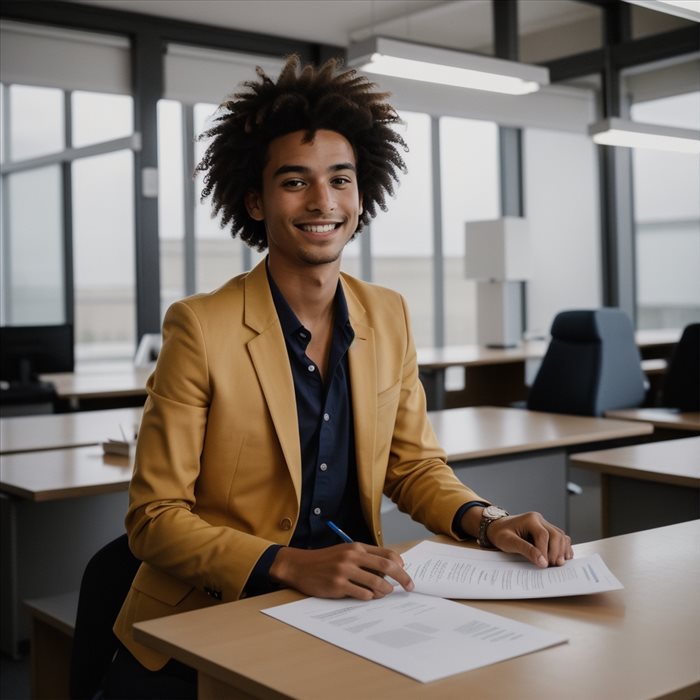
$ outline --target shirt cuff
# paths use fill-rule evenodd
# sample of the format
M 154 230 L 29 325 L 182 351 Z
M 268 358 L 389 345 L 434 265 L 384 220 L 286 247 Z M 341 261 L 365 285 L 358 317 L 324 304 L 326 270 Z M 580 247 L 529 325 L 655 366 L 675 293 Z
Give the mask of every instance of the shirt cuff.
M 244 589 L 244 597 L 251 597 L 278 590 L 281 586 L 276 582 L 271 580 L 269 572 L 273 562 L 278 552 L 283 546 L 274 544 L 268 547 L 257 562 L 250 575 Z
M 487 502 L 479 501 L 470 501 L 461 506 L 458 510 L 453 519 L 452 526 L 452 530 L 462 539 L 469 539 L 471 536 L 463 530 L 461 523 L 464 514 L 471 508 L 475 506 L 481 506 L 486 507 L 491 504 Z

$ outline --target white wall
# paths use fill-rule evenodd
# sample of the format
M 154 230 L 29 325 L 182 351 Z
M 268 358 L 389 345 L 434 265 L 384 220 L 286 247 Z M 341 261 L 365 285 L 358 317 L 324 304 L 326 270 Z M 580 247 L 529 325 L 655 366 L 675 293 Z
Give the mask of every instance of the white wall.
M 525 216 L 529 223 L 532 254 L 532 276 L 527 285 L 527 332 L 548 335 L 554 315 L 563 309 L 594 308 L 601 305 L 600 222 L 596 147 L 586 135 L 526 128 L 523 140 Z

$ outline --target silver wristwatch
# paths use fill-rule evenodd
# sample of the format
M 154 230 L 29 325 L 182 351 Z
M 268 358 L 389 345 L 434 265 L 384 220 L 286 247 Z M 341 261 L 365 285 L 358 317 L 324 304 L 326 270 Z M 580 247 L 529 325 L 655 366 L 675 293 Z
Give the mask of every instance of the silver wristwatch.
M 493 522 L 509 515 L 509 513 L 503 509 L 497 506 L 489 505 L 482 512 L 477 541 L 480 546 L 489 548 L 493 546 L 487 536 L 487 530 L 490 524 Z

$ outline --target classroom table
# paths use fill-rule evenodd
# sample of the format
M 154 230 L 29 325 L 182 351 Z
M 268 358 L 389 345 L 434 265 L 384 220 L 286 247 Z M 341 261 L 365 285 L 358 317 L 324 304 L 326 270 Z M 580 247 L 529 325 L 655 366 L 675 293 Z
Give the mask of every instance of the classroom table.
M 603 528 L 604 535 L 615 535 L 700 518 L 700 437 L 689 437 L 609 449 L 578 453 L 570 457 L 571 464 L 577 467 L 601 473 Z
M 124 408 L 68 413 L 0 418 L 0 454 L 5 454 L 95 445 L 107 439 L 122 439 L 122 428 L 129 439 L 133 436 L 141 420 L 142 408 Z
M 622 409 L 607 411 L 606 417 L 622 420 L 639 421 L 651 424 L 658 429 L 666 431 L 682 431 L 692 433 L 700 433 L 700 412 L 683 412 L 669 408 L 637 408 L 635 409 Z
M 546 339 L 525 340 L 516 347 L 502 348 L 474 344 L 455 346 L 418 348 L 417 355 L 420 376 L 425 387 L 430 409 L 496 403 L 504 405 L 526 398 L 526 361 L 542 359 L 549 343 Z M 74 373 L 43 373 L 39 378 L 54 385 L 59 400 L 67 401 L 71 409 L 79 409 L 98 401 L 102 408 L 119 401 L 139 401 L 145 398 L 145 383 L 154 366 L 136 367 L 124 361 L 78 364 Z M 680 331 L 675 329 L 637 331 L 635 335 L 643 359 L 666 357 L 680 336 Z M 462 367 L 465 374 L 465 387 L 463 391 L 445 392 L 445 370 L 451 367 Z M 662 366 L 651 362 L 646 369 L 651 373 L 662 371 Z
M 539 511 L 549 520 L 564 529 L 568 528 L 567 454 L 586 445 L 598 445 L 623 440 L 639 439 L 652 433 L 651 425 L 593 417 L 557 414 L 502 407 L 467 407 L 427 412 L 439 442 L 447 453 L 448 461 L 459 478 L 483 497 L 506 508 L 511 512 Z M 394 543 L 429 535 L 428 530 L 395 509 L 384 514 L 382 526 L 384 542 Z
M 4 517 L 16 524 L 4 529 L 6 570 L 14 577 L 12 601 L 16 604 L 20 597 L 38 598 L 78 586 L 80 573 L 90 555 L 105 543 L 122 532 L 131 467 L 126 459 L 103 456 L 99 446 L 51 450 L 0 456 L 0 503 Z M 430 412 L 429 417 L 457 475 L 484 497 L 507 507 L 513 512 L 537 510 L 562 528 L 567 525 L 566 456 L 571 448 L 646 435 L 653 429 L 647 424 L 578 416 L 569 416 L 498 407 L 479 407 Z M 394 507 L 382 515 L 383 536 L 386 543 L 399 542 L 431 533 Z M 3 641 L 3 649 L 14 649 L 20 633 L 16 623 L 10 641 Z M 19 553 L 16 546 L 18 529 L 28 534 Z M 59 570 L 55 577 L 36 572 L 40 561 L 47 571 Z M 87 524 L 94 521 L 99 527 Z
M 298 700 L 374 698 L 397 700 L 473 697 L 483 700 L 560 700 L 668 698 L 687 700 L 700 696 L 700 559 L 696 545 L 700 538 L 700 521 L 695 521 L 574 546 L 576 556 L 599 553 L 625 589 L 587 596 L 511 601 L 464 601 L 478 608 L 566 635 L 568 643 L 426 684 L 421 683 L 341 649 L 260 613 L 261 609 L 303 598 L 299 593 L 283 591 L 136 624 L 138 641 L 198 669 L 200 700 L 240 698 L 294 698 Z
M 127 492 L 133 466 L 128 458 L 103 455 L 101 447 L 95 446 L 18 453 L 0 456 L 0 551 L 2 581 L 0 650 L 17 656 L 21 640 L 28 638 L 28 618 L 20 603 L 24 598 L 37 598 L 78 589 L 82 573 L 90 557 L 102 546 L 124 532 L 124 519 L 128 503 Z
M 527 395 L 527 363 L 542 360 L 550 343 L 548 339 L 524 340 L 516 346 L 503 348 L 472 344 L 468 345 L 418 348 L 417 354 L 420 376 L 425 388 L 429 409 L 435 409 L 496 403 L 502 405 L 524 400 Z M 642 368 L 653 384 L 657 385 L 666 368 L 666 358 L 682 332 L 676 329 L 636 331 L 635 336 L 642 359 Z M 453 366 L 464 370 L 464 389 L 456 391 L 447 391 L 445 385 L 445 371 Z

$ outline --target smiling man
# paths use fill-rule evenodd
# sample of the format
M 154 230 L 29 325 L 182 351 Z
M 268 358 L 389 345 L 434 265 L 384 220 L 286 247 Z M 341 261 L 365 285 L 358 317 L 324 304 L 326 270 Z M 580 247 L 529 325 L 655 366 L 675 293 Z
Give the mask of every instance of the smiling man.
M 195 697 L 194 672 L 134 641 L 132 623 L 289 586 L 309 595 L 369 600 L 392 593 L 389 576 L 408 591 L 413 587 L 398 555 L 382 545 L 380 506 L 383 493 L 432 531 L 521 554 L 537 566 L 560 565 L 572 555 L 570 538 L 535 512 L 511 517 L 457 480 L 428 422 L 406 304 L 398 293 L 354 279 L 340 271 L 343 248 L 384 205 L 404 164 L 399 151 L 406 144 L 393 128 L 400 120 L 384 95 L 364 78 L 332 61 L 317 70 L 291 57 L 276 82 L 263 74 L 223 104 L 215 126 L 204 135 L 212 141 L 198 169 L 206 174 L 204 193 L 233 235 L 268 255 L 258 266 L 212 292 L 176 302 L 166 313 L 160 357 L 151 379 L 140 432 L 126 524 L 133 553 L 143 561 L 114 628 L 121 642 L 106 684 L 105 697 Z

